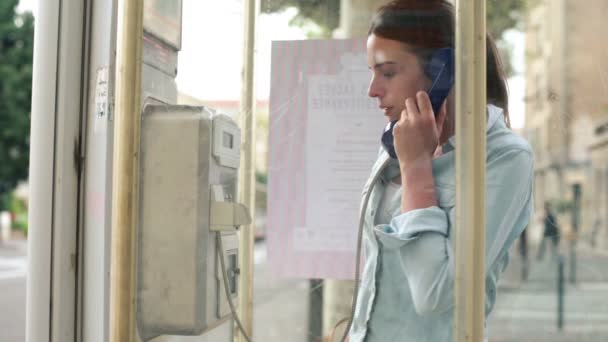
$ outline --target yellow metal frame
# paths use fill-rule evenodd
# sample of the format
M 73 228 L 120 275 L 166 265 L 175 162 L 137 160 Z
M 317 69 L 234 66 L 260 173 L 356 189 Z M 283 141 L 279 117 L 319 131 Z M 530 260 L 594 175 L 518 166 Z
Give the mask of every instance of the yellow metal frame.
M 255 221 L 255 131 L 256 125 L 255 117 L 254 70 L 255 64 L 254 60 L 255 46 L 256 19 L 259 8 L 259 0 L 244 0 L 244 37 L 240 123 L 242 130 L 241 148 L 242 154 L 239 176 L 239 202 L 248 207 L 252 218 L 252 224 L 241 227 L 239 243 L 239 262 L 240 266 L 239 289 L 239 315 L 244 329 L 248 335 L 252 337 L 253 323 L 253 273 L 254 269 L 253 256 Z M 238 341 L 245 341 L 239 330 L 235 328 L 235 335 Z
M 118 27 L 116 67 L 116 103 L 115 110 L 112 196 L 112 222 L 110 285 L 110 315 L 109 319 L 110 341 L 117 342 L 136 341 L 136 303 L 135 299 L 136 287 L 136 236 L 138 204 L 138 159 L 141 112 L 141 77 L 143 21 L 143 0 L 118 0 Z
M 485 303 L 485 234 L 486 214 L 485 209 L 486 121 L 486 0 L 456 0 L 456 146 L 456 210 L 455 247 L 454 331 L 453 340 L 459 342 L 484 341 Z

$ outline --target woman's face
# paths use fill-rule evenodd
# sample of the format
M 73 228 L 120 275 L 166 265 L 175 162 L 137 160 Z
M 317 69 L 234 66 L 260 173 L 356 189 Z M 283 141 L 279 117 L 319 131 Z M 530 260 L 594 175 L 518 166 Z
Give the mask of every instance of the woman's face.
M 394 121 L 399 119 L 407 98 L 414 97 L 417 91 L 426 90 L 431 82 L 425 76 L 417 57 L 412 53 L 407 51 L 407 46 L 401 42 L 384 38 L 371 34 L 367 40 L 367 50 L 368 66 L 372 73 L 368 91 L 368 96 L 377 98 L 379 106 L 387 117 L 389 121 Z

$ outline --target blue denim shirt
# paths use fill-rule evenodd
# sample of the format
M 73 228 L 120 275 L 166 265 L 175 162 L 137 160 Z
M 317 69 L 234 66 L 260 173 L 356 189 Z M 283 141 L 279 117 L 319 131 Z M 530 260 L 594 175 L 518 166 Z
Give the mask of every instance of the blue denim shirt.
M 382 151 L 372 170 L 372 174 L 364 189 L 364 195 L 371 191 L 365 215 L 363 238 L 364 261 L 363 270 L 354 318 L 349 334 L 350 342 L 390 342 L 394 341 L 437 342 L 452 342 L 454 270 L 454 253 L 453 249 L 455 210 L 455 136 L 442 146 L 443 154 L 432 161 L 438 205 L 401 213 L 401 197 L 397 196 L 388 206 L 393 213 L 391 221 L 374 224 L 379 203 L 384 191 L 386 179 L 371 185 L 371 180 L 390 163 L 388 155 Z M 501 109 L 489 104 L 487 125 L 486 216 L 486 319 L 492 310 L 496 297 L 497 283 L 509 260 L 509 248 L 528 223 L 533 211 L 532 191 L 533 187 L 533 153 L 528 143 L 506 127 Z

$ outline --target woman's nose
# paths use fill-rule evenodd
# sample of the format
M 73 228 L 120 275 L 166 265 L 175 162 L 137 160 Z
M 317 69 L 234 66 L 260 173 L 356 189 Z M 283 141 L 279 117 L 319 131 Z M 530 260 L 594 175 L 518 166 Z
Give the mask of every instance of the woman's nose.
M 379 86 L 377 81 L 374 79 L 373 78 L 370 82 L 368 89 L 368 96 L 373 98 L 376 97 L 380 97 L 381 95 L 381 90 Z

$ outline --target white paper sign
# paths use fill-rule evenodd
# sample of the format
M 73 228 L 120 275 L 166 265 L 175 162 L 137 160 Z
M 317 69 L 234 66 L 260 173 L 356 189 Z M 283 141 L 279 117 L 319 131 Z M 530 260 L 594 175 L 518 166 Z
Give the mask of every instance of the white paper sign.
M 366 65 L 365 40 L 290 41 L 273 43 L 270 105 L 269 180 L 267 233 L 270 263 L 278 274 L 296 277 L 350 279 L 353 275 L 361 191 L 379 151 L 380 139 L 386 120 L 375 100 L 367 96 L 370 73 Z

